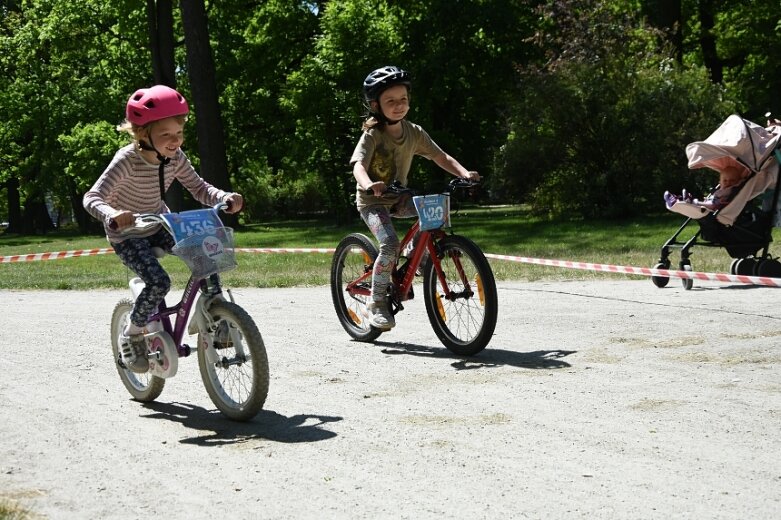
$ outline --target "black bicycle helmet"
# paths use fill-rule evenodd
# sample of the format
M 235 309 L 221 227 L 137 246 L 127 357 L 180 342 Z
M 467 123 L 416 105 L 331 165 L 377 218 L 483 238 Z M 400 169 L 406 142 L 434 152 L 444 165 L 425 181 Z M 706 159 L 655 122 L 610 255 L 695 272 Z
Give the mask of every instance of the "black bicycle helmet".
M 403 84 L 409 89 L 411 86 L 410 76 L 407 72 L 395 66 L 386 66 L 372 71 L 366 78 L 363 83 L 363 90 L 365 99 L 368 105 L 373 101 L 377 101 L 382 92 L 393 85 Z

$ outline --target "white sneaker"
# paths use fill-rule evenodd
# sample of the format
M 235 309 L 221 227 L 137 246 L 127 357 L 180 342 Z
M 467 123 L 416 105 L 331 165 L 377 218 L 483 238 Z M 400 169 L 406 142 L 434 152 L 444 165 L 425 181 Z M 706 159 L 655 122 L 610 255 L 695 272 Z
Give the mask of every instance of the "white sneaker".
M 395 320 L 388 307 L 387 303 L 383 302 L 372 302 L 367 306 L 370 314 L 369 315 L 369 324 L 375 328 L 386 331 L 392 329 L 395 325 Z
M 147 356 L 146 342 L 142 334 L 127 336 L 123 335 L 121 338 L 120 351 L 120 359 L 126 368 L 135 373 L 146 373 L 149 369 L 149 363 Z

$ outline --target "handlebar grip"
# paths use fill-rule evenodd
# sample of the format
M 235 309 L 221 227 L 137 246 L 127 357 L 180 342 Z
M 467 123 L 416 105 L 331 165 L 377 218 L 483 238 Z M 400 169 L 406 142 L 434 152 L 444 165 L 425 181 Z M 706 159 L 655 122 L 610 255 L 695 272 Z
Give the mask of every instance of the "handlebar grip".
M 114 219 L 110 219 L 108 225 L 109 229 L 116 231 L 118 228 L 118 226 L 115 220 Z

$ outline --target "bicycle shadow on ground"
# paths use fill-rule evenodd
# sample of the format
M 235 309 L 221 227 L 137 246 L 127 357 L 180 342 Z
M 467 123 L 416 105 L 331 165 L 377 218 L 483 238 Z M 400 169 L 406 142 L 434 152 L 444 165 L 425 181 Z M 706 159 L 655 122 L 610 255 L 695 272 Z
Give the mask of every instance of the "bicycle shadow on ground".
M 572 367 L 569 363 L 562 359 L 577 352 L 573 350 L 541 350 L 529 352 L 520 352 L 494 348 L 489 345 L 486 349 L 474 356 L 460 356 L 444 348 L 436 348 L 403 342 L 373 341 L 375 345 L 382 347 L 381 352 L 390 355 L 407 355 L 448 359 L 455 359 L 451 366 L 457 370 L 465 370 L 503 366 L 509 366 L 532 369 L 559 369 Z
M 323 428 L 326 423 L 341 421 L 343 417 L 319 415 L 299 414 L 288 417 L 270 410 L 261 410 L 255 418 L 247 422 L 231 421 L 215 409 L 208 409 L 187 403 L 171 402 L 172 403 L 152 402 L 141 405 L 154 412 L 140 417 L 180 422 L 185 428 L 198 431 L 197 435 L 180 440 L 181 443 L 207 447 L 234 444 L 263 439 L 276 442 L 287 443 L 318 442 L 335 437 L 336 433 Z

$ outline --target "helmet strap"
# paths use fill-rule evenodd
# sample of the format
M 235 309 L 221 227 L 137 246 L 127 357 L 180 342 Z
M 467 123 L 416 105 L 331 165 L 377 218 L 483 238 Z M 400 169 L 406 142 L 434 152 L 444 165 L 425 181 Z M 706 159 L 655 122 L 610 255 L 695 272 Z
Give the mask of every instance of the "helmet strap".
M 139 140 L 138 143 L 139 147 L 143 150 L 154 151 L 159 162 L 158 174 L 159 178 L 160 199 L 165 202 L 164 170 L 166 165 L 170 163 L 170 158 L 163 156 L 154 146 L 150 136 L 150 145 L 144 140 Z
M 162 158 L 158 168 L 159 180 L 160 196 L 161 200 L 165 203 L 165 197 L 164 176 L 164 171 L 165 167 L 171 159 L 166 158 Z M 162 156 L 158 155 L 158 156 L 159 159 Z

